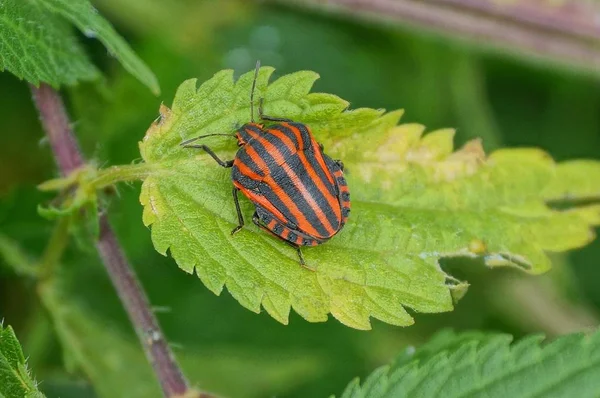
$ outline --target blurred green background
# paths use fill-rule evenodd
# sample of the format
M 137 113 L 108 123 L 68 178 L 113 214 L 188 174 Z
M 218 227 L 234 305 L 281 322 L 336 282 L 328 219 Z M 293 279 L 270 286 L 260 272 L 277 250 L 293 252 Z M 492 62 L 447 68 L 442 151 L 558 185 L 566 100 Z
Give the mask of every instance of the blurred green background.
M 163 91 L 158 98 L 135 80 L 95 41 L 81 37 L 94 60 L 104 71 L 105 81 L 63 90 L 83 151 L 100 166 L 129 163 L 139 158 L 137 143 L 156 116 L 161 101 L 169 105 L 177 87 L 184 79 L 197 76 L 201 82 L 222 68 L 233 68 L 238 75 L 253 68 L 257 59 L 278 69 L 274 77 L 305 68 L 321 74 L 314 90 L 336 94 L 350 101 L 352 106 L 406 110 L 403 122 L 419 122 L 431 129 L 457 127 L 457 146 L 474 137 L 482 137 L 487 151 L 502 146 L 540 146 L 557 159 L 600 158 L 600 83 L 593 77 L 538 64 L 532 65 L 498 52 L 484 53 L 439 37 L 280 6 L 234 1 L 97 0 L 93 2 L 157 74 Z M 142 225 L 138 184 L 122 185 L 108 207 L 111 220 L 158 313 L 166 334 L 192 383 L 229 397 L 311 397 L 339 393 L 354 376 L 363 377 L 408 346 L 420 344 L 441 328 L 495 330 L 520 336 L 530 333 L 561 334 L 597 325 L 600 306 L 600 242 L 555 258 L 555 269 L 543 277 L 526 277 L 512 270 L 488 270 L 471 261 L 456 259 L 443 263 L 456 277 L 468 280 L 473 285 L 452 314 L 415 314 L 416 326 L 398 329 L 375 321 L 371 332 L 360 332 L 343 326 L 333 319 L 323 324 L 310 324 L 293 313 L 288 327 L 279 324 L 264 313 L 257 315 L 241 307 L 226 291 L 218 298 L 208 291 L 196 277 L 181 272 L 173 261 L 154 252 L 148 230 Z M 41 305 L 34 282 L 17 276 L 0 261 L 0 318 L 15 328 L 42 389 L 51 397 L 153 397 L 159 392 L 115 293 L 91 246 L 82 248 L 72 245 L 64 260 L 55 292 Z M 14 240 L 34 258 L 41 254 L 53 225 L 36 214 L 36 205 L 53 199 L 34 187 L 57 173 L 25 83 L 4 72 L 0 78 L 0 231 Z

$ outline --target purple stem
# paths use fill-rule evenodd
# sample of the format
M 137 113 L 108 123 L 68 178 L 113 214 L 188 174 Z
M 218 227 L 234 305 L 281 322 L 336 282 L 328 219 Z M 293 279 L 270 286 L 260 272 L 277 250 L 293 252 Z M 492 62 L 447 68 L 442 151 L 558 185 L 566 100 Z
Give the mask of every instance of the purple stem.
M 400 24 L 456 36 L 486 47 L 493 45 L 511 50 L 518 50 L 522 53 L 534 58 L 544 58 L 578 66 L 596 73 L 600 64 L 600 21 L 597 17 L 600 12 L 600 6 L 590 3 L 571 1 L 558 6 L 544 6 L 538 0 L 521 0 L 512 5 L 490 0 L 288 0 L 270 0 L 278 2 L 302 5 L 348 14 L 361 18 L 384 20 Z
M 154 370 L 165 396 L 172 397 L 192 393 L 188 397 L 208 398 L 213 396 L 208 394 L 190 391 L 188 384 L 166 341 L 150 306 L 149 301 L 133 270 L 125 256 L 108 221 L 106 214 L 100 216 L 100 235 L 96 246 L 112 282 L 135 330 L 146 355 Z M 42 83 L 39 88 L 31 86 L 34 101 L 38 109 L 42 123 L 50 142 L 56 160 L 63 175 L 67 175 L 74 170 L 84 165 L 84 160 L 70 125 L 68 116 L 59 93 L 51 87 Z

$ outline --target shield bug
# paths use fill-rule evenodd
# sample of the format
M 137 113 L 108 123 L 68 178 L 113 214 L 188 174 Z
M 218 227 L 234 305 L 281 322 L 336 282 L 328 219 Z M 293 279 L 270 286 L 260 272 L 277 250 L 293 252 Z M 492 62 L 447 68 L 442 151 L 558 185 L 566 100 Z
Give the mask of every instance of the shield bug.
M 232 168 L 233 197 L 238 219 L 238 226 L 232 230 L 232 235 L 244 227 L 244 219 L 239 205 L 238 192 L 242 192 L 256 207 L 252 220 L 257 226 L 276 236 L 296 249 L 301 265 L 306 265 L 300 247 L 315 246 L 325 242 L 338 233 L 345 224 L 350 212 L 350 194 L 343 172 L 342 161 L 332 159 L 323 152 L 323 148 L 315 139 L 308 126 L 288 119 L 267 116 L 263 112 L 263 98 L 259 100 L 259 120 L 276 123 L 267 126 L 254 121 L 254 92 L 261 63 L 257 62 L 250 98 L 251 122 L 244 125 L 233 134 L 208 134 L 185 141 L 181 145 L 186 148 L 204 149 L 221 167 Z M 200 139 L 216 135 L 236 137 L 239 148 L 233 160 L 223 161 L 208 146 L 194 143 Z

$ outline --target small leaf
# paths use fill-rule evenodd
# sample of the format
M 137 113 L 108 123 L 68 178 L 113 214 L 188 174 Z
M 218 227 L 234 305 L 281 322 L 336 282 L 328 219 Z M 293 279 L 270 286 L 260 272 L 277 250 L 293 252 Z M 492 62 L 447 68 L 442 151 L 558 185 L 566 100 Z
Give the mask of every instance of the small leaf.
M 110 55 L 114 56 L 123 66 L 126 70 L 149 88 L 155 94 L 160 94 L 160 88 L 156 77 L 148 67 L 134 52 L 124 39 L 117 33 L 109 22 L 101 16 L 88 0 L 36 0 L 41 6 L 52 12 L 59 14 L 77 26 L 86 37 L 91 38 L 97 38 L 107 49 Z
M 38 205 L 37 210 L 38 214 L 42 217 L 50 221 L 58 219 L 58 218 L 72 215 L 73 213 L 81 208 L 80 206 L 71 206 L 63 208 L 59 208 L 51 206 Z
M 600 395 L 600 331 L 588 336 L 581 334 L 563 336 L 552 342 L 542 345 L 543 336 L 531 336 L 511 345 L 512 338 L 507 335 L 486 335 L 482 333 L 456 334 L 444 331 L 434 344 L 426 344 L 423 354 L 419 348 L 410 361 L 402 360 L 393 365 L 381 367 L 373 372 L 362 385 L 355 378 L 342 394 L 342 398 L 443 397 L 513 397 L 517 398 L 548 396 L 557 397 L 590 397 Z
M 388 323 L 405 326 L 414 323 L 405 306 L 419 312 L 439 312 L 452 310 L 452 300 L 464 295 L 467 285 L 447 276 L 437 262 L 443 256 L 481 256 L 489 266 L 511 265 L 532 273 L 542 273 L 551 267 L 546 251 L 563 251 L 584 245 L 592 240 L 591 226 L 600 223 L 600 207 L 592 204 L 561 211 L 547 207 L 545 189 L 558 181 L 560 169 L 545 152 L 535 149 L 505 149 L 486 155 L 476 139 L 453 153 L 453 129 L 440 130 L 423 136 L 424 127 L 415 124 L 397 125 L 403 111 L 388 112 L 364 108 L 346 111 L 347 102 L 333 95 L 308 92 L 319 75 L 306 71 L 284 76 L 266 87 L 273 68 L 262 67 L 258 76 L 256 98 L 264 97 L 265 114 L 289 118 L 307 124 L 331 156 L 345 161 L 354 209 L 345 230 L 324 245 L 304 250 L 306 261 L 316 272 L 299 267 L 294 250 L 250 224 L 232 238 L 229 233 L 237 222 L 232 202 L 230 172 L 220 167 L 204 152 L 180 147 L 181 141 L 208 133 L 231 133 L 250 119 L 249 97 L 253 73 L 247 73 L 234 83 L 232 71 L 221 71 L 198 88 L 195 78 L 184 82 L 177 91 L 172 109 L 162 105 L 159 120 L 151 126 L 139 147 L 143 158 L 154 170 L 142 185 L 143 222 L 151 227 L 154 246 L 162 255 L 169 251 L 182 270 L 197 274 L 209 289 L 218 295 L 225 286 L 244 307 L 259 313 L 261 306 L 278 321 L 286 324 L 291 307 L 308 321 L 325 321 L 329 312 L 344 324 L 361 329 L 370 329 L 370 316 Z M 235 140 L 215 137 L 203 141 L 226 160 L 235 157 Z M 247 221 L 252 213 L 252 204 L 242 200 L 242 211 Z M 586 194 L 599 187 L 600 182 L 588 176 Z M 570 188 L 569 182 L 562 182 L 561 189 Z M 598 167 L 598 161 L 587 167 Z
M 128 71 L 157 94 L 161 91 L 153 73 L 116 32 L 109 22 L 105 20 L 87 0 L 4 0 L 0 5 L 0 71 L 5 69 L 35 85 L 44 82 L 56 87 L 63 84 L 72 85 L 82 80 L 91 80 L 99 77 L 99 72 L 86 55 L 72 29 L 69 22 L 73 23 L 88 37 L 97 37 L 106 47 L 111 55 L 115 56 L 124 67 Z
M 53 220 L 64 217 L 69 217 L 71 230 L 80 248 L 85 250 L 89 248 L 89 243 L 97 240 L 99 235 L 99 222 L 98 217 L 99 197 L 98 192 L 91 182 L 97 177 L 97 169 L 92 165 L 87 165 L 73 171 L 67 176 L 46 181 L 38 185 L 38 189 L 45 191 L 58 191 L 57 197 L 47 206 L 38 205 L 37 210 L 39 215 L 49 220 Z
M 4 235 L 0 233 L 0 264 L 4 263 L 18 274 L 26 276 L 37 276 L 39 272 L 35 262 L 29 258 L 27 254 L 23 252 L 16 242 Z
M 9 326 L 5 328 L 0 322 L 0 397 L 14 397 L 43 398 L 44 396 L 38 389 L 35 381 L 27 368 L 26 362 L 20 345 L 14 333 L 13 329 Z
M 7 70 L 35 85 L 44 82 L 56 87 L 64 84 L 71 85 L 81 80 L 91 80 L 99 77 L 99 72 L 87 57 L 68 23 L 61 18 L 39 7 L 37 0 L 3 0 L 0 4 L 0 71 Z

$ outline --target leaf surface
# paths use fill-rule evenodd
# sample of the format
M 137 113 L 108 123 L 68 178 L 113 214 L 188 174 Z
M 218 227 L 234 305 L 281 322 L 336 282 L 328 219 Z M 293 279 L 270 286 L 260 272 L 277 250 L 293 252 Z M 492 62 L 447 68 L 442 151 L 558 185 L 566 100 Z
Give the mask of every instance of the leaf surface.
M 43 81 L 55 87 L 65 84 L 71 85 L 81 80 L 91 80 L 99 77 L 99 73 L 95 66 L 91 63 L 67 22 L 39 6 L 37 0 L 5 0 L 0 3 L 0 71 L 7 70 L 18 77 L 36 85 Z
M 5 69 L 35 85 L 44 82 L 56 88 L 63 84 L 72 85 L 83 80 L 92 80 L 99 77 L 99 72 L 86 55 L 71 27 L 71 23 L 77 26 L 85 36 L 98 38 L 112 55 L 123 65 L 125 69 L 157 94 L 160 90 L 156 77 L 140 58 L 132 50 L 122 37 L 118 35 L 110 23 L 100 15 L 88 0 L 6 0 L 0 3 L 0 71 Z
M 35 381 L 27 368 L 26 361 L 19 343 L 15 335 L 13 330 L 10 326 L 5 327 L 0 323 L 0 397 L 13 398 L 11 397 L 43 398 L 44 396 L 38 389 Z
M 486 335 L 482 333 L 455 334 L 451 332 L 445 332 L 434 338 L 435 342 L 425 345 L 423 352 L 419 348 L 409 360 L 410 355 L 404 355 L 394 364 L 376 369 L 361 385 L 358 379 L 353 380 L 342 394 L 341 398 L 387 398 L 403 396 L 418 397 L 513 397 L 517 398 L 534 397 L 590 397 L 600 395 L 600 333 L 596 332 L 588 336 L 581 334 L 568 335 L 542 345 L 543 336 L 531 336 L 511 345 L 512 337 L 507 335 Z
M 105 46 L 109 53 L 117 59 L 126 70 L 149 88 L 157 95 L 160 91 L 159 84 L 156 77 L 146 64 L 139 58 L 124 39 L 117 33 L 109 22 L 103 17 L 98 12 L 88 0 L 37 0 L 44 8 L 62 16 L 78 27 L 85 36 L 91 38 L 96 38 Z
M 419 312 L 439 312 L 452 310 L 453 300 L 464 294 L 466 286 L 441 271 L 438 261 L 443 256 L 482 256 L 488 266 L 513 265 L 531 273 L 542 273 L 551 267 L 546 251 L 563 251 L 584 245 L 593 238 L 591 226 L 600 223 L 599 205 L 592 204 L 561 211 L 547 207 L 545 189 L 569 190 L 575 197 L 584 195 L 566 181 L 556 185 L 563 165 L 556 165 L 548 155 L 539 149 L 504 149 L 486 156 L 477 140 L 454 152 L 452 130 L 446 129 L 423 135 L 424 127 L 412 124 L 397 126 L 402 111 L 388 112 L 366 108 L 346 110 L 349 103 L 333 95 L 309 92 L 318 75 L 308 70 L 286 75 L 267 85 L 273 68 L 262 67 L 258 76 L 256 98 L 264 97 L 265 113 L 306 123 L 331 156 L 345 161 L 353 206 L 348 225 L 328 243 L 304 250 L 307 263 L 315 272 L 299 267 L 294 250 L 250 224 L 233 237 L 229 233 L 236 224 L 229 171 L 220 167 L 202 151 L 180 147 L 180 142 L 202 134 L 230 133 L 250 119 L 249 96 L 253 73 L 247 73 L 234 83 L 232 71 L 222 71 L 198 87 L 195 79 L 186 81 L 179 87 L 171 109 L 161 106 L 161 118 L 150 127 L 140 147 L 143 160 L 155 170 L 142 184 L 143 223 L 151 227 L 154 246 L 163 255 L 169 250 L 181 269 L 197 274 L 208 288 L 219 295 L 224 285 L 243 306 L 259 313 L 261 306 L 275 319 L 287 324 L 290 307 L 309 321 L 325 321 L 329 312 L 348 327 L 370 329 L 370 316 L 395 325 L 407 326 L 414 322 L 406 307 Z M 226 160 L 235 157 L 235 143 L 232 138 L 214 137 L 203 141 Z M 590 162 L 576 173 L 588 184 L 587 194 L 600 184 L 588 171 L 600 169 L 600 162 Z M 242 200 L 242 212 L 249 222 L 253 205 Z

